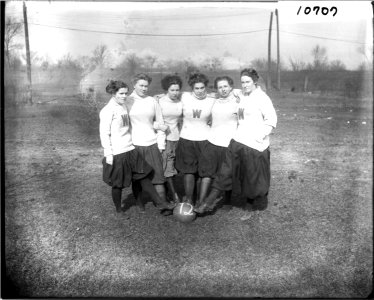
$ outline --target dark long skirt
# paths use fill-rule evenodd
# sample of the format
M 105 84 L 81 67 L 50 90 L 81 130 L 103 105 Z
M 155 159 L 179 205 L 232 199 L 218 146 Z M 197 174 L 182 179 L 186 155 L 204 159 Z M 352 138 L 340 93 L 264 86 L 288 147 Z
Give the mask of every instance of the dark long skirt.
M 151 166 L 144 160 L 136 149 L 116 155 L 113 156 L 113 164 L 111 165 L 106 163 L 106 158 L 104 157 L 102 161 L 103 167 L 103 181 L 109 185 L 115 188 L 125 188 L 130 186 L 132 181 L 138 180 L 144 178 L 150 174 L 153 170 Z
M 157 144 L 152 144 L 154 145 L 146 146 L 141 146 L 135 145 L 135 148 L 138 150 L 140 154 L 148 164 L 152 167 L 154 171 L 151 175 L 150 177 L 152 182 L 152 184 L 163 184 L 165 181 L 163 166 L 162 156 L 158 148 Z
M 231 140 L 226 156 L 222 165 L 213 182 L 212 186 L 220 190 L 233 190 L 234 193 L 239 193 L 247 198 L 252 199 L 259 197 L 265 197 L 268 193 L 270 185 L 270 150 L 268 148 L 261 152 L 233 140 Z

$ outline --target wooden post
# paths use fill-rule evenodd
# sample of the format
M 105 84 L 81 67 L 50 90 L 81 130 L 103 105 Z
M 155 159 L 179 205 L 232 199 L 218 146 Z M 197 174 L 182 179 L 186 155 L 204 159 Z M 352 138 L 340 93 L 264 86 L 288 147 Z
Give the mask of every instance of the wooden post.
M 273 12 L 271 12 L 270 21 L 269 31 L 268 44 L 268 68 L 267 85 L 267 90 L 270 91 L 271 89 L 271 36 L 272 26 Z
M 306 92 L 307 92 L 308 88 L 308 75 L 305 75 L 304 82 L 304 87 L 303 91 Z
M 32 90 L 31 71 L 31 63 L 30 54 L 29 39 L 28 30 L 27 13 L 27 9 L 24 1 L 23 4 L 23 9 L 24 25 L 25 33 L 26 53 L 27 67 L 28 87 L 28 103 L 32 105 L 33 104 L 32 97 Z
M 279 92 L 281 88 L 280 79 L 280 47 L 279 38 L 279 14 L 277 9 L 275 9 L 276 20 L 277 28 L 277 88 Z

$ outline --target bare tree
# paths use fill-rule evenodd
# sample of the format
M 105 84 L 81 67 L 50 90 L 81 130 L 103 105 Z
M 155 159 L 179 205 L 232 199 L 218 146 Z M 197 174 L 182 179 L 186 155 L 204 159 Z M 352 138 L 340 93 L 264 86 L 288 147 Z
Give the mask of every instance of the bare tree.
M 36 66 L 41 65 L 42 61 L 43 63 L 43 58 L 39 56 L 37 52 L 35 51 L 30 51 L 30 57 L 31 65 Z M 22 58 L 25 62 L 27 59 L 26 54 L 24 54 L 26 53 L 22 54 Z
M 94 49 L 92 54 L 93 54 L 92 58 L 93 64 L 97 66 L 105 64 L 104 63 L 104 61 L 107 55 L 107 46 L 103 44 L 100 44 Z
M 194 73 L 198 73 L 200 72 L 199 68 L 195 65 L 194 64 L 192 61 L 188 60 L 184 60 L 183 63 L 185 65 L 186 69 L 185 74 L 185 78 L 187 79 Z
M 156 63 L 157 60 L 157 56 L 154 54 L 147 54 L 144 58 L 143 64 L 144 62 L 145 66 L 148 70 L 148 71 L 152 70 L 152 69 Z
M 15 37 L 21 33 L 23 29 L 23 25 L 21 21 L 19 21 L 12 17 L 7 17 L 6 20 L 5 24 L 4 41 L 4 46 L 5 56 L 7 60 L 9 68 L 10 66 L 11 68 L 11 62 L 13 51 L 22 47 L 22 45 L 18 43 L 15 43 Z
M 268 66 L 268 64 L 267 59 L 263 58 L 259 58 L 252 60 L 250 63 L 252 67 L 258 71 L 263 71 L 267 70 Z M 271 70 L 272 72 L 276 72 L 277 68 L 277 61 L 275 60 L 271 60 Z M 283 70 L 285 69 L 283 61 L 281 59 L 280 64 L 280 69 Z
M 329 63 L 329 69 L 333 71 L 341 71 L 346 70 L 346 66 L 345 65 L 342 61 L 338 60 L 334 60 Z
M 357 52 L 365 57 L 365 58 L 367 62 L 371 62 L 371 60 L 368 56 L 367 53 L 373 53 L 373 46 L 365 48 L 367 47 L 364 46 L 360 46 L 357 48 Z
M 327 51 L 325 47 L 322 47 L 318 45 L 317 45 L 312 49 L 313 63 L 313 69 L 316 70 L 324 70 L 328 69 L 328 64 Z
M 184 66 L 183 62 L 182 62 L 178 60 L 172 59 L 169 58 L 163 62 L 164 67 L 168 69 L 173 72 L 183 72 L 185 70 L 185 66 Z
M 357 66 L 357 70 L 360 71 L 368 71 L 372 70 L 372 64 L 371 64 L 367 62 L 362 62 Z
M 40 58 L 40 66 L 42 69 L 43 70 L 47 70 L 51 65 L 52 67 L 52 63 L 50 59 L 48 54 L 44 55 L 44 56 Z
M 358 70 L 363 71 L 363 70 L 367 70 L 372 68 L 372 57 L 369 53 L 373 53 L 373 46 L 369 47 L 361 46 L 357 48 L 357 52 L 362 55 L 364 56 L 365 60 L 360 63 L 358 67 Z M 368 53 L 371 56 L 369 57 L 368 58 Z
M 120 68 L 125 68 L 126 71 L 128 75 L 133 76 L 141 65 L 141 59 L 135 54 L 137 53 L 131 53 L 126 56 L 125 60 L 121 63 Z
M 83 70 L 84 74 L 87 74 L 91 72 L 95 69 L 95 66 L 93 62 L 92 57 L 86 55 L 82 55 L 78 57 L 77 61 L 82 70 Z
M 63 69 L 74 69 L 79 71 L 83 69 L 81 67 L 77 60 L 74 59 L 70 53 L 65 54 L 62 58 L 58 60 L 57 65 L 58 68 Z
M 268 70 L 267 69 L 267 60 L 264 58 L 261 59 L 259 58 L 255 59 L 254 58 L 251 62 L 251 64 L 253 67 L 254 68 L 258 71 Z
M 207 69 L 211 71 L 217 71 L 221 69 L 222 69 L 222 59 L 217 57 L 211 57 L 204 66 Z
M 157 61 L 156 68 L 161 71 L 162 71 L 166 70 L 166 66 L 168 66 L 165 61 L 164 61 L 160 60 L 162 61 Z
M 289 60 L 291 67 L 292 71 L 298 71 L 305 70 L 306 68 L 306 63 L 300 60 L 296 60 L 295 58 L 295 60 L 290 57 Z

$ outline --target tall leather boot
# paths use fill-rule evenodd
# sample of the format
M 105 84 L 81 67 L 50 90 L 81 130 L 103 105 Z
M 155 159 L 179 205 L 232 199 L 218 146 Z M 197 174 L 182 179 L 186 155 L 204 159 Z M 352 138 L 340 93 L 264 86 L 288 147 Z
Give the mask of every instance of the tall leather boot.
M 154 185 L 155 188 L 159 196 L 162 200 L 162 202 L 170 204 L 168 203 L 166 195 L 166 190 L 164 185 Z M 161 211 L 162 215 L 167 216 L 172 214 L 172 211 L 168 209 L 161 209 Z M 158 207 L 157 204 L 156 207 Z M 173 206 L 174 208 L 174 203 Z
M 153 201 L 156 207 L 160 210 L 173 210 L 175 206 L 174 204 L 168 202 L 164 199 L 161 198 L 156 190 L 156 189 L 148 178 L 145 178 L 140 181 L 143 190 L 147 192 L 149 194 Z M 163 187 L 157 187 L 160 189 L 164 189 L 164 185 L 159 185 Z
M 200 202 L 198 206 L 195 206 L 194 211 L 199 214 L 202 214 L 206 212 L 210 212 L 214 210 L 214 209 L 220 200 L 221 201 L 223 197 L 221 195 L 220 197 L 221 191 L 215 188 L 212 188 L 210 194 L 204 199 Z

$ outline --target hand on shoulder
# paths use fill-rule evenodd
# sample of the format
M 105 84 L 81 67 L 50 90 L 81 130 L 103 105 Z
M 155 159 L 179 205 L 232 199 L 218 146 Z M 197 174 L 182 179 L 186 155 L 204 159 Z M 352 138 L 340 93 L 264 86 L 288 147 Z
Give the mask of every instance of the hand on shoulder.
M 157 101 L 166 95 L 165 93 L 161 94 L 158 94 L 153 96 L 153 98 L 157 100 Z
M 241 90 L 239 89 L 233 89 L 232 92 L 232 94 L 235 98 L 237 103 L 241 102 L 240 101 L 240 96 Z
M 207 93 L 207 96 L 213 98 L 218 98 L 218 93 L 214 92 L 210 92 L 212 93 Z

